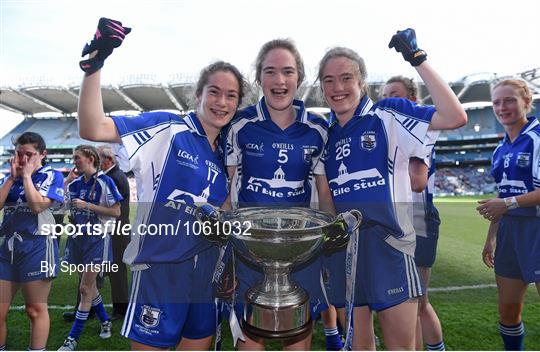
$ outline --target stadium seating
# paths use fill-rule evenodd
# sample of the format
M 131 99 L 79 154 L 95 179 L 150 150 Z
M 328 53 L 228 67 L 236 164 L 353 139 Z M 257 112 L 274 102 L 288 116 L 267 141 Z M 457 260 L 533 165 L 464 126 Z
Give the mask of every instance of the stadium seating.
M 436 193 L 441 194 L 479 194 L 493 192 L 494 184 L 489 175 L 491 155 L 498 142 L 504 135 L 504 129 L 496 120 L 490 104 L 489 86 L 502 78 L 496 75 L 483 73 L 466 76 L 457 82 L 450 83 L 450 86 L 463 104 L 469 119 L 468 124 L 457 130 L 441 132 L 436 146 L 438 171 L 436 180 Z M 0 172 L 9 171 L 9 166 L 5 163 L 10 156 L 13 148 L 12 141 L 16 136 L 26 131 L 35 131 L 40 133 L 46 141 L 53 166 L 64 171 L 69 170 L 72 150 L 76 145 L 90 143 L 79 137 L 77 122 L 73 115 L 76 111 L 58 110 L 72 105 L 64 103 L 72 100 L 81 88 L 73 86 L 65 89 L 51 88 L 55 93 L 58 101 L 50 105 L 40 101 L 40 96 L 34 96 L 33 100 L 26 99 L 13 88 L 0 88 L 6 106 L 19 111 L 27 116 L 21 123 L 0 139 Z M 180 108 L 178 112 L 182 114 L 194 108 L 194 77 L 187 75 L 172 75 L 168 83 L 158 82 L 152 77 L 134 76 L 127 80 L 122 81 L 116 86 L 104 86 L 102 90 L 104 98 L 104 109 L 107 114 L 116 113 L 132 114 L 143 110 Z M 307 109 L 327 116 L 328 110 L 319 84 L 304 82 L 299 90 L 297 98 L 304 99 Z M 528 81 L 535 94 L 533 112 L 538 118 L 540 109 L 540 92 L 538 68 L 515 75 Z M 259 87 L 250 84 L 243 105 L 255 103 L 259 96 Z M 384 82 L 369 82 L 369 96 L 375 100 L 379 99 Z M 425 86 L 419 83 L 419 95 L 425 104 L 433 103 Z M 63 117 L 35 118 L 34 113 L 46 111 L 52 106 L 55 110 L 49 110 L 57 115 L 61 113 Z M 40 87 L 46 92 L 46 87 Z

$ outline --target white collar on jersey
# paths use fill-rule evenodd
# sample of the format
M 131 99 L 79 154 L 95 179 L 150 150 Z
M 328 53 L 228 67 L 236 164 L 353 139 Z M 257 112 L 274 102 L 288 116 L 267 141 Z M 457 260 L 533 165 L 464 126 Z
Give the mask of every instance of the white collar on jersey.
M 191 112 L 183 118 L 183 120 L 189 128 L 192 133 L 196 133 L 202 137 L 206 137 L 206 134 L 195 112 Z
M 305 123 L 307 120 L 307 113 L 305 109 L 304 102 L 301 100 L 293 99 L 293 106 L 296 111 L 296 121 L 303 122 Z M 266 120 L 271 120 L 271 116 L 268 110 L 266 105 L 264 95 L 259 101 L 256 107 L 258 115 L 261 119 Z
M 362 116 L 367 114 L 373 106 L 373 102 L 367 94 L 363 96 L 354 112 L 353 118 L 356 117 Z M 329 123 L 330 126 L 337 122 L 337 117 L 335 114 L 335 112 L 331 110 L 330 114 Z
M 532 116 L 528 117 L 527 118 L 528 122 L 527 123 L 522 129 L 519 135 L 523 135 L 527 134 L 530 130 L 540 125 L 540 123 L 536 117 Z M 508 134 L 505 133 L 504 141 L 509 141 L 509 139 Z

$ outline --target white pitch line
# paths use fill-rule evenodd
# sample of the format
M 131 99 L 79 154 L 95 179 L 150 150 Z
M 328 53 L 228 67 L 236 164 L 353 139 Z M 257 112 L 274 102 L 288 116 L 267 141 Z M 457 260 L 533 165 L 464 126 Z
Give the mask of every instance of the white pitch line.
M 62 306 L 56 305 L 49 305 L 48 308 L 50 310 L 63 310 L 70 311 L 74 310 L 75 307 L 72 305 L 66 305 Z M 14 306 L 10 307 L 10 310 L 25 310 L 25 306 L 23 305 L 21 306 Z M 105 307 L 110 308 L 112 307 L 112 304 L 104 304 Z
M 478 284 L 480 285 L 459 286 L 440 287 L 430 288 L 429 287 L 428 292 L 449 292 L 456 291 L 469 290 L 480 289 L 489 288 L 493 288 L 497 287 L 496 284 Z
M 497 287 L 496 284 L 478 284 L 480 285 L 458 286 L 439 287 L 429 288 L 427 292 L 447 292 L 467 290 L 483 289 L 488 288 L 493 288 Z M 56 305 L 51 305 L 47 308 L 50 310 L 67 310 L 65 311 L 73 310 L 75 306 L 69 305 L 60 306 Z M 15 306 L 10 308 L 10 310 L 24 310 L 26 306 Z M 105 304 L 104 306 L 109 308 L 112 307 L 112 304 Z

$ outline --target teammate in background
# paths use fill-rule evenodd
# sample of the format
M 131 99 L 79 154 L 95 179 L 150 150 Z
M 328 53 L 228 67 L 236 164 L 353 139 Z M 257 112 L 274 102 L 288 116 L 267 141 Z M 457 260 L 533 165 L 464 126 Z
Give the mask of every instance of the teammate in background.
M 130 224 L 129 216 L 130 208 L 130 192 L 129 183 L 127 177 L 117 164 L 115 154 L 110 146 L 106 145 L 101 145 L 96 148 L 101 162 L 100 167 L 104 174 L 111 178 L 114 182 L 119 192 L 123 199 L 120 203 L 120 215 L 116 220 L 116 224 L 114 232 L 111 238 L 113 257 L 113 262 L 118 265 L 118 270 L 108 273 L 110 282 L 113 308 L 111 319 L 113 321 L 124 317 L 127 311 L 128 297 L 128 289 L 127 268 L 125 264 L 122 260 L 123 254 L 129 242 L 130 238 L 122 229 Z
M 373 104 L 367 94 L 367 73 L 363 59 L 351 49 L 339 47 L 329 50 L 321 60 L 319 68 L 319 77 L 325 98 L 332 111 L 327 149 L 323 158 L 337 212 L 359 209 L 364 217 L 359 236 L 351 238 L 351 250 L 357 245 L 357 259 L 353 250 L 348 257 L 358 265 L 352 267 L 351 282 L 355 279 L 354 296 L 348 304 L 355 305 L 354 326 L 359 328 L 356 314 L 371 315 L 370 309 L 377 311 L 384 337 L 385 345 L 389 350 L 405 349 L 412 350 L 415 346 L 415 329 L 418 309 L 417 298 L 423 294 L 414 262 L 415 235 L 410 220 L 408 204 L 411 200 L 411 183 L 402 181 L 408 179 L 408 164 L 411 157 L 426 158 L 424 143 L 435 138 L 437 133 L 427 131 L 459 128 L 466 123 L 467 117 L 457 98 L 449 87 L 436 73 L 426 61 L 426 53 L 417 47 L 414 29 L 396 32 L 389 45 L 402 53 L 404 58 L 414 66 L 432 95 L 435 107 L 417 105 L 405 99 L 389 98 Z M 342 293 L 332 295 L 341 305 L 345 299 L 345 252 L 334 254 L 330 269 L 332 285 Z M 373 337 L 359 339 L 355 337 L 352 348 L 362 350 L 375 348 Z
M 540 295 L 540 124 L 534 116 L 526 117 L 532 108 L 532 95 L 526 83 L 522 80 L 508 79 L 498 83 L 492 88 L 491 95 L 495 116 L 505 129 L 506 135 L 495 150 L 492 159 L 492 175 L 497 183 L 499 193 L 498 198 L 479 201 L 478 212 L 491 222 L 482 254 L 484 263 L 495 271 L 499 300 L 499 329 L 506 350 L 523 350 L 525 329 L 521 316 L 526 291 L 529 283 L 535 283 Z
M 440 221 L 439 214 L 433 202 L 433 194 L 435 171 L 435 152 L 431 144 L 432 151 L 427 164 L 419 158 L 411 158 L 409 162 L 409 172 L 413 194 L 413 224 L 416 236 L 415 262 L 426 293 L 419 298 L 419 307 L 416 331 L 416 350 L 422 350 L 425 341 L 427 350 L 445 350 L 440 320 L 428 299 L 428 291 L 431 269 L 435 261 Z M 413 80 L 402 76 L 394 76 L 387 81 L 383 89 L 383 98 L 402 98 L 417 102 L 417 88 Z
M 11 303 L 18 290 L 22 289 L 26 312 L 30 320 L 31 328 L 28 350 L 45 350 L 49 333 L 50 324 L 48 310 L 48 298 L 53 278 L 57 276 L 59 263 L 58 242 L 49 236 L 42 236 L 40 226 L 55 225 L 51 208 L 58 208 L 64 202 L 63 179 L 62 174 L 44 163 L 47 155 L 45 142 L 39 134 L 32 132 L 25 132 L 14 141 L 15 153 L 10 162 L 10 173 L 1 180 L 0 195 L 0 209 L 4 210 L 3 222 L 0 228 L 0 236 L 6 236 L 0 247 L 0 351 L 6 350 L 7 329 L 6 320 Z M 42 262 L 47 263 L 47 268 L 42 270 Z
M 263 96 L 258 104 L 249 107 L 238 113 L 227 134 L 227 156 L 226 163 L 231 180 L 231 198 L 233 208 L 249 206 L 298 206 L 309 207 L 310 204 L 330 213 L 335 213 L 323 167 L 319 160 L 327 139 L 327 123 L 321 118 L 307 112 L 302 101 L 294 99 L 298 88 L 305 78 L 303 61 L 293 42 L 286 39 L 277 39 L 265 43 L 259 51 L 256 61 L 256 81 L 262 88 Z M 313 318 L 328 307 L 321 282 L 322 257 L 317 257 L 292 273 L 293 279 L 309 292 Z M 263 278 L 262 272 L 238 257 L 237 264 L 237 276 L 239 280 L 238 299 L 243 302 L 244 292 Z M 332 349 L 341 349 L 341 341 L 337 333 L 335 312 L 325 313 L 326 328 L 331 332 L 331 337 L 327 338 L 327 348 Z M 309 334 L 284 341 L 284 349 L 310 350 L 312 330 Z M 264 339 L 245 334 L 246 341 L 239 343 L 239 350 L 258 350 L 264 348 Z M 243 303 L 239 303 L 237 307 L 237 314 L 242 315 Z
M 100 160 L 96 148 L 89 145 L 80 145 L 75 148 L 73 159 L 75 167 L 65 180 L 65 188 L 71 214 L 75 225 L 91 225 L 92 228 L 81 227 L 80 233 L 75 234 L 67 239 L 64 260 L 75 265 L 101 264 L 112 260 L 112 248 L 110 242 L 110 233 L 114 227 L 115 220 L 120 214 L 120 202 L 123 198 L 119 193 L 113 180 L 99 170 Z M 103 276 L 103 272 L 92 270 L 86 270 L 79 273 L 80 279 L 79 293 L 81 295 L 75 318 L 70 333 L 59 350 L 65 350 L 72 351 L 76 349 L 78 340 L 83 330 L 91 308 L 94 310 L 101 323 L 100 338 L 106 339 L 111 337 L 112 324 L 103 304 L 102 297 L 97 288 L 96 279 L 98 275 Z M 93 226 L 100 225 L 99 229 Z M 107 223 L 113 225 L 107 227 Z
M 219 146 L 220 129 L 230 122 L 243 97 L 244 80 L 238 69 L 230 64 L 220 61 L 203 68 L 196 86 L 196 110 L 184 117 L 165 112 L 144 113 L 137 117 L 109 117 L 104 115 L 100 86 L 101 68 L 105 59 L 123 40 L 130 30 L 117 21 L 102 18 L 98 25 L 98 33 L 82 53 L 91 55 L 79 65 L 85 71 L 79 99 L 79 132 L 82 138 L 95 141 L 121 143 L 127 156 L 126 160 L 135 174 L 140 189 L 136 219 L 130 243 L 124 255 L 124 261 L 131 266 L 133 273 L 131 297 L 121 334 L 132 340 L 131 348 L 135 350 L 150 350 L 175 348 L 185 350 L 204 350 L 209 348 L 216 325 L 216 309 L 213 296 L 212 279 L 219 251 L 201 236 L 195 225 L 196 219 L 193 214 L 197 204 L 204 203 L 221 206 L 227 198 L 227 179 Z M 157 226 L 169 225 L 177 232 L 168 234 L 158 233 L 152 236 L 143 229 L 150 229 L 150 225 Z

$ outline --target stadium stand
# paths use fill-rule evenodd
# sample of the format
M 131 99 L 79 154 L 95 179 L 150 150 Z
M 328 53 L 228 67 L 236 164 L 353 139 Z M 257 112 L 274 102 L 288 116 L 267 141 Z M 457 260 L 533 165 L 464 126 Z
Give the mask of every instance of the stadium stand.
M 491 108 L 490 95 L 490 85 L 505 78 L 493 73 L 480 73 L 467 76 L 456 82 L 449 84 L 462 103 L 469 117 L 469 124 L 457 130 L 442 132 L 436 145 L 438 171 L 436 181 L 436 193 L 441 194 L 480 194 L 493 192 L 494 184 L 489 174 L 492 152 L 505 133 L 503 129 L 497 122 Z M 66 172 L 72 167 L 71 161 L 72 149 L 77 145 L 89 142 L 79 138 L 76 117 L 76 102 L 80 86 L 63 87 L 40 84 L 27 87 L 0 87 L 0 116 L 3 109 L 22 114 L 25 118 L 21 123 L 0 139 L 0 172 L 6 172 L 10 169 L 6 163 L 13 150 L 12 139 L 25 131 L 37 131 L 43 135 L 47 143 L 49 151 L 49 160 L 54 167 Z M 137 114 L 144 111 L 167 110 L 184 115 L 195 107 L 194 90 L 195 75 L 176 74 L 170 76 L 168 82 L 160 82 L 154 75 L 132 75 L 123 80 L 119 84 L 102 87 L 104 109 L 107 114 Z M 304 82 L 298 90 L 298 98 L 303 99 L 309 110 L 327 117 L 328 111 L 318 82 L 313 84 Z M 524 79 L 535 94 L 533 115 L 540 116 L 540 67 L 511 76 Z M 250 85 L 243 102 L 244 106 L 252 104 L 258 100 L 260 93 L 256 85 Z M 369 93 L 373 100 L 378 100 L 384 82 L 370 82 Z M 425 104 L 433 103 L 423 84 L 419 84 L 420 97 Z

